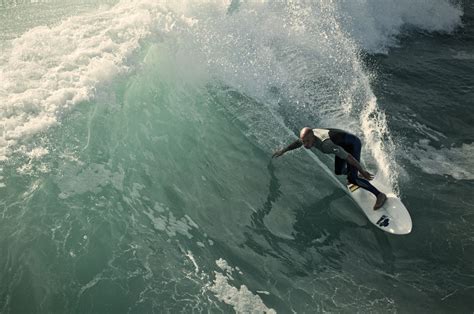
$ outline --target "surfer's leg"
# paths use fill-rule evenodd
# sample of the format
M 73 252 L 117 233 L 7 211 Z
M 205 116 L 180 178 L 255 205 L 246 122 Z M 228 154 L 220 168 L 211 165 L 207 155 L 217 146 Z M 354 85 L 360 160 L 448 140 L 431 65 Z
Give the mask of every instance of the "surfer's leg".
M 343 174 L 347 175 L 348 173 L 347 164 L 345 160 L 340 158 L 336 156 L 335 159 L 335 165 L 334 163 L 335 170 L 334 170 L 336 175 L 343 175 Z
M 351 183 L 356 185 L 372 193 L 377 197 L 381 192 L 372 185 L 368 180 L 358 177 L 357 173 L 357 169 L 355 169 L 355 175 L 351 170 L 348 177 L 348 181 Z
M 372 185 L 369 181 L 358 176 L 358 170 L 354 166 L 348 165 L 348 171 L 349 169 L 348 177 L 348 181 L 353 184 L 357 185 L 362 188 L 371 192 L 377 197 L 381 192 Z M 349 151 L 356 160 L 360 162 L 361 150 L 361 142 L 359 138 L 351 134 L 346 134 L 345 139 L 346 145 L 350 147 Z
M 359 162 L 360 162 L 361 152 L 361 146 L 362 148 L 361 142 L 359 138 L 351 134 L 346 134 L 345 139 L 346 145 L 350 146 L 350 151 L 349 151 L 355 159 Z
M 358 169 L 348 164 L 349 175 L 348 173 L 348 181 L 374 194 L 377 200 L 374 206 L 374 210 L 376 210 L 383 206 L 387 198 L 385 194 L 381 192 L 376 188 L 367 180 L 358 176 Z M 359 138 L 351 134 L 346 134 L 344 138 L 344 147 L 356 160 L 360 162 L 361 150 L 362 145 Z
M 335 155 L 334 170 L 335 174 L 338 175 L 347 175 L 348 173 L 348 169 L 346 160 L 340 158 L 336 156 Z M 341 134 L 343 135 L 335 138 L 331 138 L 331 139 L 335 144 L 340 146 L 347 150 L 347 147 L 344 146 L 345 142 L 344 140 L 345 134 Z

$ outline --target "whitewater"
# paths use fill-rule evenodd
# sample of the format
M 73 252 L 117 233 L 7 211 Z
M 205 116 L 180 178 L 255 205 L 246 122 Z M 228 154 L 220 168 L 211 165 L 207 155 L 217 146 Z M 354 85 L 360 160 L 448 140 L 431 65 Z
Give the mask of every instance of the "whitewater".
M 467 313 L 473 310 L 474 267 L 473 199 L 474 171 L 474 117 L 470 110 L 474 93 L 474 6 L 468 1 L 225 1 L 33 1 L 20 3 L 6 0 L 0 7 L 0 313 L 46 312 L 113 313 L 190 312 L 287 313 L 342 312 L 400 312 Z M 332 159 L 317 153 L 298 150 L 272 161 L 272 152 L 292 142 L 302 126 L 341 128 L 359 136 L 363 143 L 362 159 L 367 168 L 386 182 L 380 189 L 396 193 L 410 210 L 414 231 L 405 237 L 385 234 L 372 226 L 351 199 L 314 160 L 315 156 L 332 169 Z

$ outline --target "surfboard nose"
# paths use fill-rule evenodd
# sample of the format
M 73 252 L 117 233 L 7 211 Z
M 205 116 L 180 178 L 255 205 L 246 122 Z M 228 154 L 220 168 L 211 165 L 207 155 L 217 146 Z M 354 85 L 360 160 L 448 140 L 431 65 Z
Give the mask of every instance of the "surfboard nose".
M 408 211 L 400 199 L 393 195 L 389 195 L 386 202 L 383 206 L 386 210 L 392 217 L 392 225 L 389 231 L 390 233 L 400 235 L 405 235 L 411 233 L 412 229 L 412 221 L 411 217 L 408 212 Z

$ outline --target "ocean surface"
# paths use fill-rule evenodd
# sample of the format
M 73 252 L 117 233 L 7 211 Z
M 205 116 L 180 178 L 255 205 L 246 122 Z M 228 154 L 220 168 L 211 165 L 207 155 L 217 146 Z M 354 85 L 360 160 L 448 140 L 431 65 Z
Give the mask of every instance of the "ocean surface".
M 474 2 L 467 0 L 263 1 L 194 0 L 40 1 L 1 0 L 0 11 L 0 313 L 474 313 Z M 314 160 L 315 156 L 332 168 L 331 158 L 301 148 L 272 161 L 272 152 L 292 142 L 301 126 L 342 128 L 360 136 L 363 142 L 363 163 L 384 180 L 383 191 L 396 193 L 408 208 L 414 223 L 411 234 L 403 236 L 389 235 L 372 226 L 354 202 Z

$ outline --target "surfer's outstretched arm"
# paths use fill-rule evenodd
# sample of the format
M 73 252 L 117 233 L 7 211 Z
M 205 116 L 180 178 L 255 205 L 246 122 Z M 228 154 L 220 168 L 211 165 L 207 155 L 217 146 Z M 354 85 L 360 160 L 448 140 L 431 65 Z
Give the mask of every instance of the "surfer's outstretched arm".
M 298 148 L 302 146 L 303 144 L 301 140 L 299 139 L 289 145 L 285 148 L 278 150 L 272 155 L 272 158 L 275 158 L 280 156 L 287 152 Z

